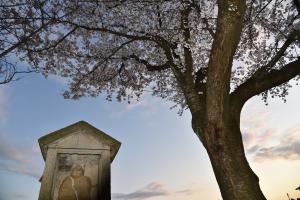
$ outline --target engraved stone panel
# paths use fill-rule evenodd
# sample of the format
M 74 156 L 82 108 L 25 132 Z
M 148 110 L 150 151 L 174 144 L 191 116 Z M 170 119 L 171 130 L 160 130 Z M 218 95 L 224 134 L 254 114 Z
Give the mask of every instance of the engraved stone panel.
M 98 189 L 99 166 L 100 155 L 74 154 L 60 153 L 57 155 L 57 159 L 53 184 L 52 194 L 53 200 L 96 200 L 98 195 L 97 193 Z

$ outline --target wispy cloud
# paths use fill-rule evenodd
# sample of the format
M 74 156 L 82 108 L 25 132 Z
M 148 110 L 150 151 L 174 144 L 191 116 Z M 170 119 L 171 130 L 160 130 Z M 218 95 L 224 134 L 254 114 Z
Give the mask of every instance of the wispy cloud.
M 3 171 L 11 172 L 20 174 L 24 174 L 32 177 L 39 178 L 40 175 L 39 170 L 37 170 L 36 164 L 33 159 L 33 157 L 36 153 L 35 147 L 31 148 L 18 148 L 8 136 L 3 129 L 2 125 L 7 121 L 8 107 L 9 98 L 8 93 L 8 88 L 5 86 L 1 86 L 0 89 L 0 139 L 1 143 L 0 148 L 0 170 Z
M 58 83 L 62 85 L 63 86 L 67 86 L 70 80 L 70 79 L 66 77 L 62 77 L 57 75 L 50 75 L 46 78 L 48 79 Z
M 41 173 L 34 160 L 33 161 L 33 157 L 36 153 L 35 148 L 23 149 L 19 148 L 14 144 L 5 136 L 2 134 L 0 134 L 0 139 L 1 143 L 0 148 L 0 170 L 10 172 L 27 175 L 35 178 L 39 178 L 41 174 Z
M 7 106 L 8 102 L 7 89 L 5 86 L 0 86 L 0 123 L 2 123 L 6 121 L 7 113 Z
M 248 105 L 246 109 L 246 110 L 243 111 L 241 121 L 241 130 L 243 138 L 244 145 L 247 153 L 253 153 L 258 149 L 273 142 L 278 138 L 279 130 L 270 127 L 268 123 L 271 113 L 267 112 L 264 112 L 260 110 L 254 105 Z
M 30 197 L 24 194 L 18 193 L 12 193 L 10 194 L 0 194 L 0 200 L 8 200 L 6 199 L 13 200 L 21 200 L 30 199 Z
M 0 134 L 0 139 L 1 143 L 0 150 L 0 157 L 8 160 L 12 160 L 18 162 L 24 163 L 28 163 L 31 161 L 25 156 L 24 155 L 24 151 L 22 151 L 18 149 L 2 134 Z
M 163 184 L 156 182 L 152 182 L 143 188 L 131 193 L 126 194 L 122 193 L 117 193 L 113 194 L 113 199 L 120 200 L 142 200 L 147 199 L 152 197 L 163 196 L 168 196 L 170 193 Z
M 255 162 L 260 162 L 277 159 L 294 160 L 300 160 L 300 124 L 299 124 L 287 131 L 283 131 L 279 129 L 269 128 L 272 126 L 268 123 L 271 113 L 262 111 L 256 108 L 255 105 L 248 105 L 248 108 L 252 108 L 247 110 L 243 114 L 241 124 L 241 129 L 243 136 L 244 145 L 246 150 L 247 155 L 251 157 Z
M 176 191 L 176 193 L 181 194 L 188 195 L 192 195 L 195 191 L 191 189 L 183 189 L 185 190 L 180 190 Z
M 125 108 L 121 107 L 116 111 L 112 111 L 110 115 L 108 116 L 112 119 L 120 119 L 125 116 L 129 114 L 134 111 L 144 116 L 150 116 L 158 112 L 159 110 L 158 106 L 160 105 L 157 97 L 155 97 L 149 94 L 144 94 L 142 98 L 138 101 L 134 100 L 131 101 L 131 103 L 126 105 Z
M 23 199 L 21 200 L 26 199 L 29 197 L 27 195 L 23 194 L 19 194 L 15 193 L 15 194 L 10 195 L 11 199 Z
M 193 190 L 189 189 L 175 190 L 170 189 L 168 186 L 159 182 L 152 182 L 146 186 L 131 193 L 116 193 L 112 194 L 112 198 L 115 200 L 144 200 L 156 197 L 165 197 L 163 198 L 171 197 L 174 195 L 179 194 L 187 196 L 193 194 Z
M 268 147 L 260 148 L 257 152 L 254 158 L 257 161 L 263 161 L 276 159 L 295 160 L 300 160 L 300 124 L 299 124 L 294 127 L 286 132 L 281 133 L 281 137 L 279 140 L 278 144 Z

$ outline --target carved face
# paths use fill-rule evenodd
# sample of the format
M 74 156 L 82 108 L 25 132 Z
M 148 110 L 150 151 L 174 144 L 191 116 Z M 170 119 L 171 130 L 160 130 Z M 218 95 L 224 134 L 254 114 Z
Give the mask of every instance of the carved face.
M 83 176 L 83 168 L 80 166 L 76 166 L 72 169 L 71 173 L 71 176 L 76 178 L 77 177 Z

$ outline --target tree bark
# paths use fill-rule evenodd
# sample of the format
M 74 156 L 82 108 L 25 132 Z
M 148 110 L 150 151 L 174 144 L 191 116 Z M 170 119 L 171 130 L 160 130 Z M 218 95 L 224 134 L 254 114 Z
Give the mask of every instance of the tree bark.
M 244 15 L 246 8 L 246 0 L 218 0 L 218 16 L 216 33 L 213 43 L 208 66 L 208 70 L 206 86 L 206 93 L 205 108 L 201 118 L 196 113 L 194 108 L 194 103 L 187 98 L 187 102 L 191 111 L 193 119 L 192 121 L 194 130 L 201 140 L 208 153 L 223 199 L 224 200 L 266 200 L 259 186 L 259 180 L 250 167 L 245 155 L 240 128 L 240 114 L 243 103 L 239 102 L 230 96 L 230 81 L 233 58 L 239 42 L 242 29 Z
M 239 106 L 233 106 L 233 107 L 225 118 L 223 117 L 219 117 L 219 123 L 215 124 L 207 120 L 204 128 L 202 129 L 204 133 L 199 133 L 200 129 L 194 128 L 195 133 L 202 136 L 201 140 L 208 153 L 220 190 L 223 200 L 266 200 L 259 186 L 259 179 L 250 167 L 245 155 L 239 123 L 240 119 L 240 109 L 235 109 Z M 195 125 L 202 120 L 197 117 L 193 116 L 193 127 L 198 127 L 202 125 Z M 224 124 L 221 127 L 220 124 Z

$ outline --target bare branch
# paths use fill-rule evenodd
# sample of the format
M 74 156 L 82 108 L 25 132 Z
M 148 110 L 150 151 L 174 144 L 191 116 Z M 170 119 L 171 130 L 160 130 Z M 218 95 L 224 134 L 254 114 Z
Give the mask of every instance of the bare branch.
M 0 58 L 0 85 L 2 84 L 6 84 L 12 81 L 15 81 L 20 79 L 21 78 L 17 77 L 18 78 L 14 77 L 18 74 L 24 74 L 28 73 L 37 72 L 36 70 L 17 70 L 15 65 L 7 61 L 6 58 L 2 58 L 1 60 Z

